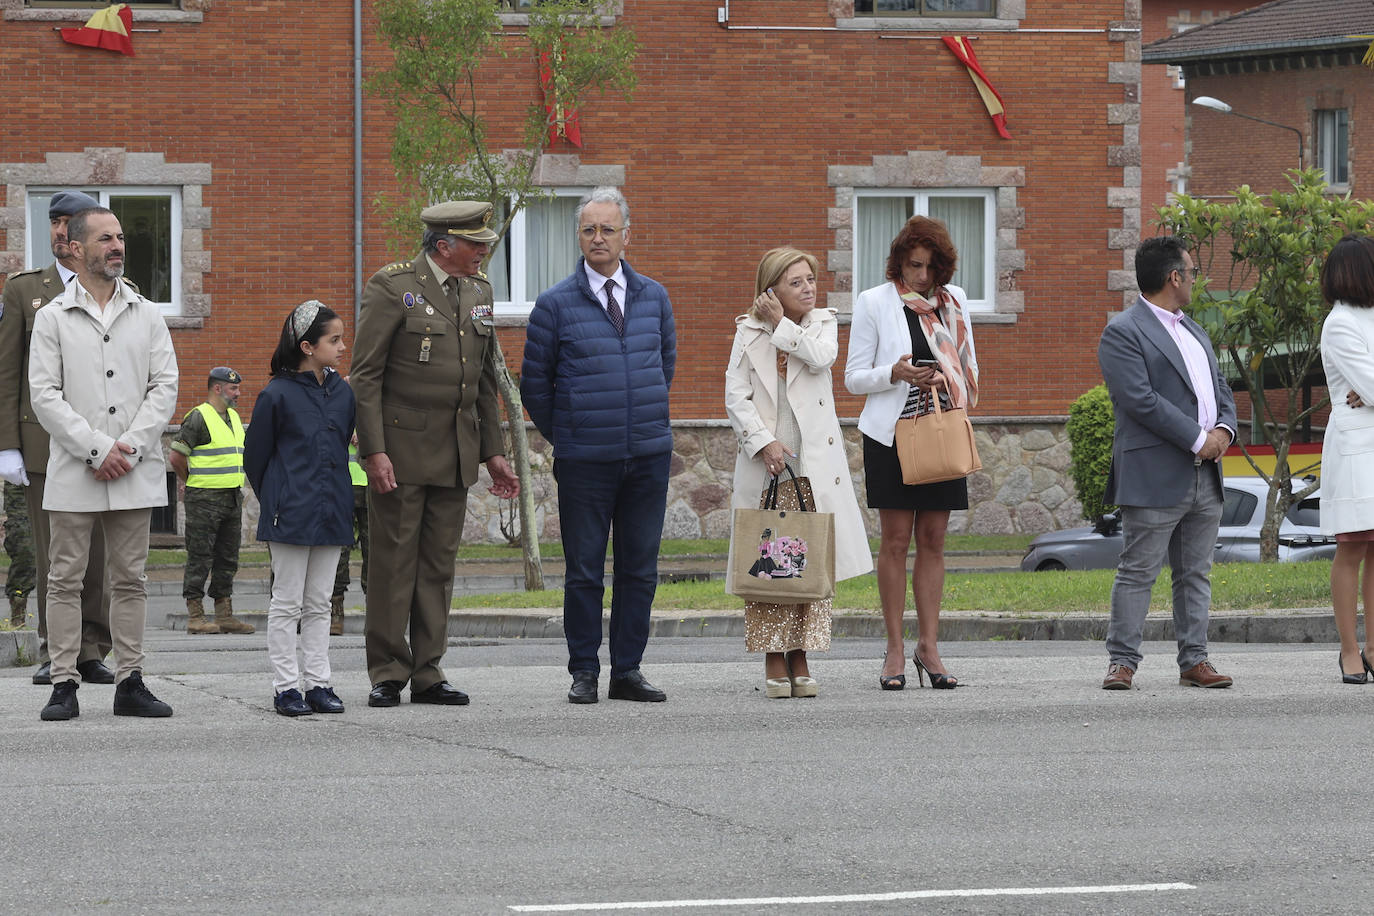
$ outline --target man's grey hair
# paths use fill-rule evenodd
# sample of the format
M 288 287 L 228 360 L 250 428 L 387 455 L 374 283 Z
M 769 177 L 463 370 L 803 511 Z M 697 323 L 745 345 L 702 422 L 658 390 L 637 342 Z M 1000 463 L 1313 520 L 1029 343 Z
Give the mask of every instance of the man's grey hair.
M 443 232 L 438 231 L 426 228 L 423 233 L 422 240 L 422 247 L 425 252 L 432 253 L 437 252 L 437 243 L 441 240 L 448 239 L 449 235 Z
M 575 231 L 581 230 L 581 218 L 584 208 L 592 203 L 613 203 L 617 205 L 620 211 L 623 226 L 627 228 L 630 224 L 630 216 L 628 203 L 618 188 L 611 186 L 603 186 L 595 188 L 580 198 L 574 213 Z

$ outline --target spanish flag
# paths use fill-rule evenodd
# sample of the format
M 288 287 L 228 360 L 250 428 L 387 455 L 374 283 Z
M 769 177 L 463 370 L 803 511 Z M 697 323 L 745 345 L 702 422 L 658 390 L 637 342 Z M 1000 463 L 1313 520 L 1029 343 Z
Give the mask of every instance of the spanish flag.
M 64 28 L 60 30 L 62 39 L 71 44 L 113 51 L 134 57 L 131 35 L 132 25 L 132 13 L 127 3 L 121 3 L 98 11 L 81 28 Z
M 942 36 L 942 40 L 951 51 L 966 67 L 991 117 L 995 127 L 1000 136 L 1005 139 L 1012 139 L 1006 127 L 1005 111 L 1000 94 L 993 87 L 980 66 L 967 38 L 950 36 Z

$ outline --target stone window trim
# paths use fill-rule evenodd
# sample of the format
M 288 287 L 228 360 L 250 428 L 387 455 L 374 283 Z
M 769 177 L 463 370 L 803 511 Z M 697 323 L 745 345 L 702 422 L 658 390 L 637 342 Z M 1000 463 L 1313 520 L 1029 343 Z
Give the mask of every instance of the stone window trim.
M 205 232 L 211 228 L 211 208 L 203 206 L 204 188 L 211 183 L 212 167 L 207 163 L 167 163 L 163 153 L 128 153 L 125 149 L 90 147 L 79 153 L 47 153 L 43 163 L 0 162 L 0 179 L 6 186 L 6 205 L 0 208 L 0 228 L 5 229 L 4 246 L 0 251 L 0 270 L 7 274 L 24 268 L 27 187 L 95 186 L 112 189 L 121 186 L 177 186 L 181 187 L 182 213 L 180 315 L 165 317 L 170 329 L 200 329 L 211 308 L 211 297 L 204 292 L 204 276 L 211 268 L 211 254 L 204 244 Z
M 0 19 L 16 21 L 45 21 L 82 24 L 104 6 L 95 4 L 88 7 L 30 7 L 27 0 L 0 0 Z M 205 12 L 214 0 L 181 0 L 172 8 L 143 7 L 135 5 L 138 0 L 131 0 L 134 24 L 159 22 L 166 23 L 201 23 Z
M 599 24 L 603 27 L 612 27 L 624 14 L 624 0 L 603 0 L 601 5 L 606 8 L 609 14 L 599 17 Z M 520 28 L 529 26 L 529 17 L 528 13 L 502 12 L 497 14 L 504 28 Z
M 833 291 L 828 293 L 827 305 L 839 311 L 846 322 L 853 309 L 853 207 L 856 188 L 975 188 L 995 191 L 995 284 L 993 311 L 970 311 L 970 317 L 974 324 L 1013 324 L 1024 309 L 1024 292 L 1017 287 L 1017 274 L 1026 267 L 1026 252 L 1018 247 L 1017 231 L 1025 225 L 1025 210 L 1018 206 L 1017 189 L 1025 185 L 1024 166 L 984 166 L 978 155 L 954 155 L 942 150 L 912 150 L 902 155 L 874 155 L 870 166 L 829 166 L 827 183 L 836 190 L 834 205 L 828 212 L 828 226 L 835 231 L 834 247 L 827 252 L 827 269 L 834 273 Z
M 941 18 L 926 16 L 855 16 L 853 0 L 828 0 L 830 12 L 838 28 L 845 29 L 875 31 L 919 31 L 940 34 L 963 34 L 980 31 L 1013 31 L 1019 28 L 1026 15 L 1026 0 L 998 0 L 994 17 L 965 16 Z

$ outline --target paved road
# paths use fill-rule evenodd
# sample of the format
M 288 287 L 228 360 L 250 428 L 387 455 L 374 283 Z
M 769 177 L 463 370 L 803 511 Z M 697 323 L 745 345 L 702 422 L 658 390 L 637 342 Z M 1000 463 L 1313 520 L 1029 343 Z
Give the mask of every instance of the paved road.
M 715 900 L 729 903 L 652 912 L 763 913 L 1320 913 L 1363 909 L 1370 893 L 1369 719 L 1374 690 L 1340 685 L 1331 647 L 1218 646 L 1213 658 L 1239 682 L 1231 691 L 1176 687 L 1171 646 L 1150 644 L 1136 692 L 1108 694 L 1096 688 L 1106 660 L 1093 643 L 950 643 L 944 657 L 970 686 L 953 692 L 876 690 L 879 642 L 843 639 L 813 666 L 823 691 L 816 700 L 767 701 L 761 696 L 761 666 L 732 639 L 657 640 L 646 673 L 671 694 L 668 704 L 566 705 L 561 644 L 542 640 L 455 643 L 448 656 L 452 680 L 475 696 L 472 707 L 368 710 L 360 636 L 335 640 L 336 685 L 350 708 L 341 716 L 289 721 L 271 714 L 264 639 L 150 632 L 149 683 L 177 712 L 170 721 L 113 719 L 110 687 L 82 687 L 82 717 L 71 723 L 39 723 L 46 690 L 27 683 L 28 669 L 0 672 L 0 775 L 8 830 L 0 844 L 1 912 L 198 913 L 513 913 L 556 904 L 634 903 Z M 1009 896 L 1008 889 L 1068 887 L 1092 891 Z

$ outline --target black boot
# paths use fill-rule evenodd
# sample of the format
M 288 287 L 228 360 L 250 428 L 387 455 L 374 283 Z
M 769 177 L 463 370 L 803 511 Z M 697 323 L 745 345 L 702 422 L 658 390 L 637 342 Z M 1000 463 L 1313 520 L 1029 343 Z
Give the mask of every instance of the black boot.
M 76 694 L 79 686 L 75 680 L 68 680 L 55 685 L 51 696 L 47 704 L 41 711 L 40 719 L 44 721 L 64 721 L 79 717 L 79 706 Z
M 169 717 L 174 713 L 169 705 L 157 699 L 145 685 L 139 671 L 134 671 L 116 686 L 113 710 L 115 716 L 162 717 Z

